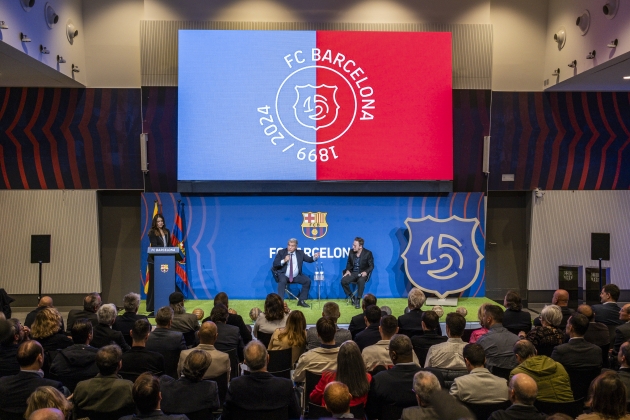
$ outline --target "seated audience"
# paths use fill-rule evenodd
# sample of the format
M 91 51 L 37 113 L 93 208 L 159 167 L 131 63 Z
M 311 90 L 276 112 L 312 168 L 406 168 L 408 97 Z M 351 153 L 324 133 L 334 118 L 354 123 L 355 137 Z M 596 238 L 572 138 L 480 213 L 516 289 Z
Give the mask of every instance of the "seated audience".
M 531 342 L 527 340 L 519 340 L 514 347 L 514 353 L 519 365 L 511 371 L 511 377 L 520 373 L 523 373 L 531 377 L 536 381 L 538 392 L 538 399 L 542 401 L 555 402 L 568 402 L 573 401 L 573 394 L 570 385 L 570 379 L 564 367 L 547 356 L 541 355 L 536 355 L 536 350 Z
M 604 285 L 600 294 L 600 300 L 601 304 L 592 305 L 592 309 L 595 314 L 595 321 L 600 322 L 608 326 L 611 325 L 621 325 L 624 323 L 619 318 L 619 313 L 621 309 L 617 304 L 620 294 L 620 290 L 618 286 L 613 284 Z
M 174 312 L 174 316 L 171 328 L 174 331 L 178 331 L 184 333 L 184 334 L 197 331 L 199 330 L 199 322 L 196 315 L 190 313 L 186 313 L 186 310 L 184 306 L 184 295 L 180 292 L 174 292 L 169 295 L 169 304 Z
M 232 420 L 234 410 L 250 410 L 252 419 L 260 418 L 256 412 L 273 410 L 286 407 L 288 411 L 288 419 L 295 419 L 300 418 L 301 410 L 298 403 L 291 380 L 274 376 L 267 372 L 268 355 L 266 349 L 262 343 L 253 340 L 245 347 L 244 354 L 245 362 L 251 374 L 233 378 L 228 389 L 222 415 L 222 420 Z M 271 394 L 275 398 L 268 398 Z
M 337 358 L 337 370 L 327 370 L 322 372 L 322 376 L 320 380 L 309 396 L 311 402 L 318 405 L 322 405 L 322 400 L 325 393 L 325 389 L 329 383 L 337 381 L 346 385 L 350 391 L 352 398 L 350 402 L 350 406 L 354 406 L 366 403 L 371 379 L 371 375 L 365 372 L 366 367 L 361 356 L 361 353 L 356 343 L 352 341 L 346 341 L 340 346 Z
M 466 344 L 463 350 L 463 355 L 469 374 L 455 378 L 449 393 L 462 402 L 476 404 L 493 404 L 507 401 L 509 397 L 507 380 L 494 375 L 484 367 L 485 361 L 485 353 L 480 344 Z
M 84 298 L 82 310 L 77 309 L 73 309 L 69 311 L 67 319 L 67 331 L 69 335 L 73 325 L 76 319 L 88 318 L 91 322 L 94 328 L 98 323 L 98 318 L 96 313 L 101 304 L 101 298 L 99 294 L 94 292 L 89 294 Z
M 96 356 L 96 364 L 99 371 L 98 375 L 94 378 L 79 382 L 76 387 L 73 396 L 73 402 L 76 408 L 84 412 L 111 413 L 112 417 L 129 414 L 133 414 L 136 408 L 132 395 L 133 382 L 119 378 L 118 373 L 122 365 L 122 350 L 116 345 L 109 345 L 99 349 Z
M 630 304 L 625 304 L 621 309 L 619 313 L 619 319 L 624 322 L 621 326 L 616 327 L 614 341 L 612 346 L 613 354 L 617 354 L 622 343 L 630 339 Z
M 333 302 L 328 302 L 323 305 L 322 317 L 328 317 L 334 320 L 336 324 L 341 314 L 337 303 Z M 306 338 L 307 342 L 307 349 L 310 350 L 320 346 L 321 342 L 317 335 L 316 327 L 312 327 L 307 330 Z M 344 342 L 352 339 L 352 335 L 349 330 L 336 326 L 337 330 L 335 334 L 335 344 L 340 345 Z
M 191 352 L 195 350 L 203 350 L 211 359 L 211 363 L 203 375 L 203 379 L 216 378 L 227 372 L 229 381 L 231 367 L 230 362 L 229 355 L 216 349 L 214 345 L 217 339 L 218 330 L 216 324 L 211 321 L 206 321 L 200 326 L 199 335 L 200 344 L 193 349 L 183 350 L 180 355 L 177 372 L 179 378 L 182 374 L 185 361 Z
M 306 349 L 306 339 L 307 335 L 306 330 L 306 320 L 303 313 L 297 309 L 289 313 L 285 327 L 277 329 L 273 334 L 270 340 L 268 347 L 269 350 L 281 350 L 291 348 L 292 350 L 292 366 Z
M 23 325 L 30 329 L 32 325 L 35 320 L 37 314 L 43 309 L 49 307 L 54 308 L 53 301 L 51 297 L 47 296 L 43 296 L 40 300 L 36 309 L 28 313 L 26 317 Z M 61 330 L 65 331 L 63 319 L 62 318 L 61 325 L 62 325 Z
M 133 400 L 138 410 L 139 415 L 136 414 L 123 417 L 119 420 L 148 419 L 183 420 L 188 420 L 187 416 L 183 414 L 169 415 L 164 414 L 161 409 L 163 397 L 160 391 L 160 382 L 156 376 L 146 373 L 139 376 L 133 385 L 132 392 Z
M 0 377 L 4 376 L 17 375 L 20 371 L 20 367 L 17 358 L 17 353 L 19 345 L 27 339 L 28 339 L 28 335 L 18 319 L 12 318 L 6 321 L 6 322 L 9 327 L 8 333 L 5 339 L 0 344 Z
M 487 333 L 479 338 L 477 342 L 483 347 L 486 354 L 486 367 L 492 372 L 493 368 L 512 369 L 518 364 L 514 355 L 513 350 L 514 344 L 519 340 L 518 336 L 510 332 L 502 326 L 503 315 L 504 311 L 499 305 L 486 305 L 482 317 L 483 325 L 488 329 Z
M 532 328 L 528 334 L 522 331 L 519 334 L 519 338 L 528 340 L 534 345 L 538 353 L 542 355 L 550 355 L 554 347 L 564 342 L 564 333 L 559 328 L 562 318 L 562 313 L 560 307 L 553 305 L 546 305 L 541 312 L 540 317 L 542 325 Z
M 147 319 L 139 319 L 133 324 L 133 328 L 129 331 L 132 338 L 132 345 L 131 349 L 123 354 L 122 359 L 121 375 L 124 371 L 125 378 L 130 379 L 138 376 L 143 373 L 149 372 L 157 377 L 165 373 L 165 365 L 164 356 L 160 353 L 155 351 L 151 351 L 146 348 L 147 342 L 151 332 L 151 325 Z M 177 349 L 181 348 L 181 341 L 178 341 Z
M 65 417 L 62 411 L 56 408 L 44 408 L 33 411 L 28 417 L 28 420 L 68 420 L 70 417 Z
M 72 330 L 72 339 L 74 344 L 60 351 L 52 362 L 50 372 L 54 375 L 68 387 L 70 391 L 74 391 L 76 384 L 80 381 L 94 377 L 99 373 L 96 364 L 96 355 L 98 350 L 90 345 L 92 338 L 92 332 L 93 328 L 91 322 L 86 318 L 75 320 Z
M 421 316 L 421 323 L 423 334 L 413 336 L 411 339 L 414 351 L 418 359 L 421 366 L 425 365 L 427 355 L 431 347 L 438 344 L 447 342 L 448 338 L 438 333 L 439 325 L 439 316 L 433 311 L 424 311 Z
M 509 384 L 509 398 L 512 403 L 510 407 L 504 410 L 499 410 L 492 413 L 488 420 L 544 420 L 547 418 L 546 414 L 540 413 L 534 406 L 538 392 L 537 384 L 532 378 L 525 374 L 517 374 L 512 377 Z
M 340 382 L 331 382 L 327 384 L 323 394 L 324 407 L 332 414 L 332 418 L 354 418 L 350 411 L 352 396 L 347 385 Z
M 54 387 L 50 386 L 40 386 L 27 398 L 27 408 L 24 415 L 25 418 L 30 418 L 35 411 L 47 408 L 53 408 L 60 411 L 62 415 L 61 419 L 70 419 L 72 412 L 72 405 L 64 395 L 64 394 Z
M 367 327 L 355 336 L 354 340 L 358 345 L 361 350 L 376 343 L 382 338 L 379 331 L 381 315 L 380 307 L 373 305 L 365 310 L 364 320 Z
M 383 316 L 388 315 L 392 315 L 392 311 L 390 307 L 388 306 L 380 306 L 381 311 L 382 315 Z
M 337 370 L 337 358 L 339 350 L 335 343 L 336 324 L 332 319 L 325 317 L 321 317 L 316 324 L 317 332 L 322 342 L 321 346 L 302 354 L 298 360 L 293 377 L 294 382 L 305 382 L 306 370 L 319 374 L 326 370 Z
M 212 358 L 208 353 L 203 350 L 198 350 L 194 349 L 188 355 L 183 364 L 181 376 L 177 380 L 165 375 L 160 378 L 160 388 L 162 396 L 162 409 L 168 413 L 176 413 L 185 414 L 202 410 L 216 410 L 220 408 L 220 405 L 217 382 L 203 379 L 206 372 L 210 367 L 213 362 Z
M 214 306 L 211 312 L 210 320 L 215 323 L 218 332 L 218 336 L 214 344 L 216 349 L 223 352 L 228 352 L 231 350 L 236 350 L 239 360 L 243 360 L 243 349 L 244 345 L 238 327 L 226 324 L 229 315 L 227 307 L 224 305 L 219 303 Z
M 249 315 L 251 321 L 255 322 L 258 317 L 262 312 L 259 307 L 255 307 L 250 310 Z
M 244 323 L 242 316 L 238 315 L 233 309 L 229 308 L 229 302 L 228 295 L 224 292 L 220 292 L 215 295 L 214 301 L 214 305 L 221 303 L 228 308 L 229 315 L 226 324 L 238 327 L 242 339 L 245 345 L 249 343 L 252 339 L 251 331 L 251 327 L 250 327 Z M 255 321 L 258 315 L 251 320 Z
M 57 309 L 48 307 L 41 310 L 37 315 L 31 329 L 31 337 L 36 340 L 41 344 L 45 351 L 54 351 L 66 348 L 73 344 L 72 340 L 65 334 L 61 328 L 62 322 L 62 318 Z
M 123 352 L 129 351 L 130 347 L 125 340 L 121 332 L 112 329 L 112 326 L 115 321 L 117 314 L 117 310 L 115 304 L 103 304 L 97 311 L 98 323 L 96 327 L 95 326 L 93 332 L 92 347 L 100 348 L 111 344 L 115 344 L 119 346 Z
M 630 342 L 626 340 L 621 346 L 619 351 L 617 355 L 617 360 L 619 365 L 619 369 L 617 373 L 620 379 L 626 387 L 627 391 L 630 391 Z
M 427 299 L 422 290 L 413 287 L 408 294 L 408 306 L 409 312 L 406 313 L 398 317 L 398 321 L 399 331 L 404 334 L 410 337 L 423 334 L 423 330 L 421 326 L 422 319 L 421 318 L 423 311 L 421 309 Z
M 568 307 L 569 299 L 569 293 L 565 290 L 559 289 L 554 292 L 552 299 L 552 305 L 556 306 L 560 309 L 561 313 L 561 319 L 557 326 L 562 332 L 565 329 L 568 319 L 574 312 L 574 310 Z M 534 326 L 539 327 L 543 325 L 541 317 L 534 320 Z
M 589 392 L 590 398 L 590 409 L 593 411 L 589 414 L 583 414 L 577 417 L 577 420 L 629 420 L 630 416 L 627 412 L 627 392 L 626 388 L 618 377 L 614 372 L 608 371 L 600 375 L 592 381 Z
M 413 407 L 404 408 L 402 415 L 402 420 L 442 420 L 432 405 L 430 404 L 431 394 L 440 390 L 440 383 L 432 372 L 420 371 L 415 374 L 413 378 L 413 390 L 415 394 L 418 405 Z
M 146 342 L 146 350 L 160 353 L 164 358 L 165 374 L 175 378 L 177 374 L 177 365 L 179 361 L 179 357 L 182 350 L 186 350 L 186 345 L 184 337 L 182 333 L 170 329 L 173 317 L 173 311 L 170 307 L 166 306 L 159 309 L 155 317 L 156 327 L 150 334 Z
M 69 391 L 59 382 L 41 377 L 41 369 L 44 363 L 44 351 L 41 345 L 34 340 L 24 342 L 18 347 L 17 360 L 20 366 L 20 372 L 15 375 L 0 378 L 0 414 L 3 412 L 14 414 L 23 415 L 27 408 L 27 399 L 39 386 L 50 386 L 69 396 Z
M 469 343 L 473 344 L 477 342 L 479 338 L 486 334 L 490 330 L 484 326 L 483 319 L 485 312 L 486 307 L 492 304 L 489 303 L 484 303 L 479 307 L 477 316 L 480 324 L 481 328 L 472 331 L 469 341 Z
M 504 313 L 503 326 L 514 333 L 518 333 L 523 330 L 526 333 L 530 331 L 532 327 L 532 321 L 530 313 L 522 310 L 522 301 L 520 295 L 514 291 L 508 291 L 504 299 L 504 305 L 506 309 Z
M 585 340 L 600 347 L 605 346 L 610 344 L 610 336 L 608 328 L 606 325 L 594 320 L 595 316 L 591 306 L 584 304 L 579 306 L 578 307 L 577 312 L 587 317 L 589 321 L 589 327 L 584 337 Z
M 288 314 L 285 313 L 284 302 L 281 296 L 275 293 L 271 293 L 267 295 L 264 306 L 264 312 L 260 314 L 256 320 L 253 330 L 253 336 L 258 337 L 258 331 L 268 334 L 272 334 L 278 328 L 283 328 L 286 324 Z
M 348 329 L 351 334 L 353 340 L 358 333 L 364 330 L 367 326 L 365 322 L 365 312 L 368 307 L 377 304 L 377 299 L 372 293 L 368 293 L 363 296 L 361 307 L 362 311 L 363 312 L 359 314 L 352 317 Z
M 116 317 L 111 329 L 121 332 L 127 344 L 132 345 L 132 340 L 130 334 L 130 330 L 132 330 L 136 320 L 143 319 L 149 320 L 146 316 L 137 314 L 140 303 L 140 295 L 136 293 L 129 293 L 123 297 L 123 305 L 125 312 L 121 315 Z
M 466 324 L 465 318 L 461 315 L 454 312 L 446 315 L 446 331 L 448 338 L 446 342 L 434 345 L 429 348 L 426 358 L 425 367 L 431 367 L 454 370 L 462 370 L 466 369 L 466 365 L 463 355 L 463 349 L 466 344 L 461 338 L 463 334 Z
M 562 344 L 555 347 L 551 355 L 552 359 L 560 363 L 566 368 L 600 368 L 602 365 L 602 355 L 601 348 L 584 340 L 584 335 L 589 327 L 589 320 L 583 315 L 575 312 L 568 320 L 566 328 L 566 332 L 570 339 L 566 344 Z
M 396 317 L 389 315 L 384 315 L 380 321 L 379 332 L 382 339 L 375 344 L 374 344 L 363 349 L 362 355 L 367 371 L 372 371 L 378 366 L 389 367 L 393 364 L 389 355 L 389 346 L 391 337 L 398 333 L 398 323 Z M 420 364 L 414 352 L 414 362 Z

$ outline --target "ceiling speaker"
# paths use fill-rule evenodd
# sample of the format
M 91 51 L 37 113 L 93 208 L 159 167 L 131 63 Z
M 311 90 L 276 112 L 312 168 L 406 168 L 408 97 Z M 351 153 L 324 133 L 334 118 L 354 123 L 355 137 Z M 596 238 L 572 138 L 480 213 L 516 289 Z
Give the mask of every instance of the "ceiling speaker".
M 603 12 L 607 19 L 612 19 L 616 16 L 619 6 L 619 0 L 608 0 L 606 4 L 603 7 Z
M 66 29 L 66 33 L 68 41 L 71 45 L 73 44 L 74 40 L 74 38 L 78 36 L 79 32 L 76 28 L 71 19 L 70 18 L 67 22 Z
M 20 3 L 23 9 L 28 12 L 35 4 L 35 0 L 20 0 Z
M 45 20 L 49 28 L 52 29 L 53 25 L 54 25 L 59 22 L 59 17 L 56 13 L 55 11 L 49 3 L 46 3 L 44 10 L 45 16 Z
M 554 35 L 554 40 L 558 45 L 558 50 L 560 50 L 564 47 L 566 40 L 566 31 L 564 27 L 560 27 L 560 28 Z

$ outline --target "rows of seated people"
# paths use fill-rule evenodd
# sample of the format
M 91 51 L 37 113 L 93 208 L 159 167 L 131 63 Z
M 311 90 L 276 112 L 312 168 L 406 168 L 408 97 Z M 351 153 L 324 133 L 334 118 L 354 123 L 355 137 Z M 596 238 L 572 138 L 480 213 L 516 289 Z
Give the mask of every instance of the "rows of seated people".
M 559 289 L 534 323 L 515 292 L 506 294 L 504 306 L 485 304 L 478 309 L 479 329 L 467 330 L 465 316 L 457 312 L 447 314 L 443 333 L 437 312 L 421 310 L 427 298 L 417 287 L 409 291 L 407 312 L 397 318 L 387 308 L 378 306 L 376 297 L 368 293 L 362 300 L 362 312 L 353 317 L 347 330 L 336 325 L 341 313 L 336 302 L 327 302 L 316 325 L 308 329 L 304 314 L 298 310 L 290 311 L 280 296 L 272 292 L 265 300 L 264 311 L 252 311 L 253 330 L 229 307 L 226 293 L 217 294 L 210 316 L 199 323 L 197 315 L 185 313 L 183 294 L 176 292 L 169 297 L 169 305 L 156 311 L 154 330 L 146 317 L 137 313 L 141 297 L 133 292 L 124 297 L 124 314 L 118 316 L 114 304 L 103 304 L 96 292 L 85 297 L 83 310 L 71 310 L 65 323 L 48 296 L 41 299 L 38 307 L 26 316 L 23 326 L 18 319 L 3 320 L 0 327 L 0 419 L 136 419 L 271 419 L 325 418 L 408 419 L 543 419 L 548 418 L 627 419 L 627 391 L 630 381 L 630 305 L 618 308 L 619 288 L 608 284 L 601 292 L 602 305 L 581 305 L 575 312 L 568 308 L 568 292 Z

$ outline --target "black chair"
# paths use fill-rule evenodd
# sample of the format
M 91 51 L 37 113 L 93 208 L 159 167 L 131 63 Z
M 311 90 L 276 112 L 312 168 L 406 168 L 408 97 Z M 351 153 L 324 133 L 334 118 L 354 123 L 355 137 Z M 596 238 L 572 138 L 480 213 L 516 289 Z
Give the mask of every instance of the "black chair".
M 299 301 L 298 297 L 293 293 L 290 291 L 289 286 L 291 284 L 287 283 L 285 287 L 284 293 L 288 294 L 291 298 Z M 279 283 L 278 273 L 272 267 L 271 271 L 274 279 L 276 282 L 277 283 Z M 284 300 L 284 294 L 282 297 L 283 297 Z
M 259 331 L 257 332 L 257 336 L 256 338 L 267 348 L 268 348 L 271 338 L 273 334 L 271 333 L 266 333 Z
M 247 410 L 236 407 L 230 407 L 229 411 L 231 419 L 236 420 L 254 420 L 252 419 L 261 420 L 289 420 L 288 411 L 288 407 L 283 407 L 278 409 L 272 410 Z
M 223 406 L 228 386 L 228 376 L 227 372 L 226 372 L 221 375 L 216 377 L 211 378 L 207 378 L 209 379 L 216 382 L 217 384 L 219 397 L 221 405 L 222 406 Z
M 599 367 L 581 368 L 572 368 L 564 367 L 569 376 L 574 399 L 577 400 L 586 398 L 591 382 L 601 373 L 601 369 Z
M 186 344 L 187 347 L 190 348 L 197 344 L 197 338 L 196 331 L 190 331 L 183 333 L 183 334 Z
M 509 380 L 510 373 L 512 369 L 506 368 L 500 368 L 495 366 L 490 369 L 489 369 L 493 375 Z
M 386 405 L 382 406 L 381 411 L 381 416 L 379 420 L 398 420 L 401 418 L 404 407 L 395 404 L 393 405 Z
M 584 403 L 584 399 L 579 399 L 574 401 L 568 402 L 549 402 L 537 400 L 535 401 L 534 406 L 542 413 L 550 415 L 558 413 L 566 414 L 572 418 L 576 418 L 583 413 Z
M 599 346 L 602 352 L 602 368 L 610 368 L 609 357 L 610 344 L 606 344 L 608 345 Z
M 239 376 L 239 361 L 237 353 L 237 349 L 232 349 L 226 352 L 229 356 L 230 360 L 231 371 L 230 376 L 230 380 Z
M 14 413 L 7 411 L 4 410 L 0 408 L 0 419 L 5 420 L 24 420 L 24 413 Z
M 269 358 L 269 362 L 267 367 L 267 371 L 273 375 L 277 377 L 282 377 L 286 378 L 291 379 L 290 374 L 292 367 L 292 348 L 281 350 L 272 350 L 268 351 Z
M 456 378 L 466 375 L 469 373 L 467 370 L 458 370 L 446 369 L 436 368 L 442 375 L 444 380 L 444 384 L 446 389 L 450 389 L 451 386 Z
M 346 297 L 346 304 L 350 304 L 352 301 L 351 299 L 355 298 L 357 296 L 358 288 L 358 284 L 357 287 L 352 292 L 350 296 Z M 365 284 L 366 285 L 367 285 L 371 278 L 372 272 L 369 272 L 366 279 Z M 352 283 L 349 285 L 352 286 Z
M 365 419 L 365 408 L 364 404 L 360 404 L 355 406 L 351 406 L 350 409 L 351 413 L 353 414 L 355 419 Z
M 477 419 L 488 419 L 493 412 L 499 410 L 504 410 L 511 406 L 511 402 L 509 400 L 500 403 L 486 404 L 482 404 L 464 403 L 465 406 L 475 415 Z
M 92 378 L 96 375 L 84 375 L 86 374 L 81 375 L 77 374 L 78 375 L 68 376 L 60 375 L 55 378 L 51 378 L 59 381 L 65 386 L 73 393 L 78 382 Z M 135 383 L 135 378 L 131 381 Z M 128 378 L 123 378 L 126 379 Z
M 325 407 L 309 402 L 308 405 L 308 409 L 304 418 L 309 419 L 314 419 L 327 418 L 332 416 Z
M 304 402 L 302 406 L 306 408 L 308 405 L 307 403 L 310 399 L 310 395 L 312 391 L 313 391 L 320 380 L 322 375 L 313 372 L 306 369 L 305 376 L 305 381 L 303 399 Z
M 477 328 L 475 329 L 465 329 L 461 338 L 465 342 L 469 342 L 470 340 L 470 338 L 473 332 L 482 328 Z

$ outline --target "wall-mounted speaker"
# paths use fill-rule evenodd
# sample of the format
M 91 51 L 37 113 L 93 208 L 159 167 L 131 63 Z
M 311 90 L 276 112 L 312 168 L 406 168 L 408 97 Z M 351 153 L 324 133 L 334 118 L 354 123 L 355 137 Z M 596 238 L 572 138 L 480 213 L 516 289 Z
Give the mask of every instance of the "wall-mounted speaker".
M 141 164 L 141 171 L 146 172 L 144 173 L 148 172 L 147 150 L 148 137 L 148 133 L 142 133 L 140 136 L 140 142 Z
M 31 263 L 50 263 L 51 245 L 51 235 L 31 235 Z
M 483 160 L 483 166 L 482 164 L 483 169 L 482 169 L 484 173 L 489 174 L 489 165 L 490 143 L 490 136 L 484 136 Z
M 610 233 L 591 233 L 591 260 L 599 260 L 600 258 L 605 261 L 610 261 Z

